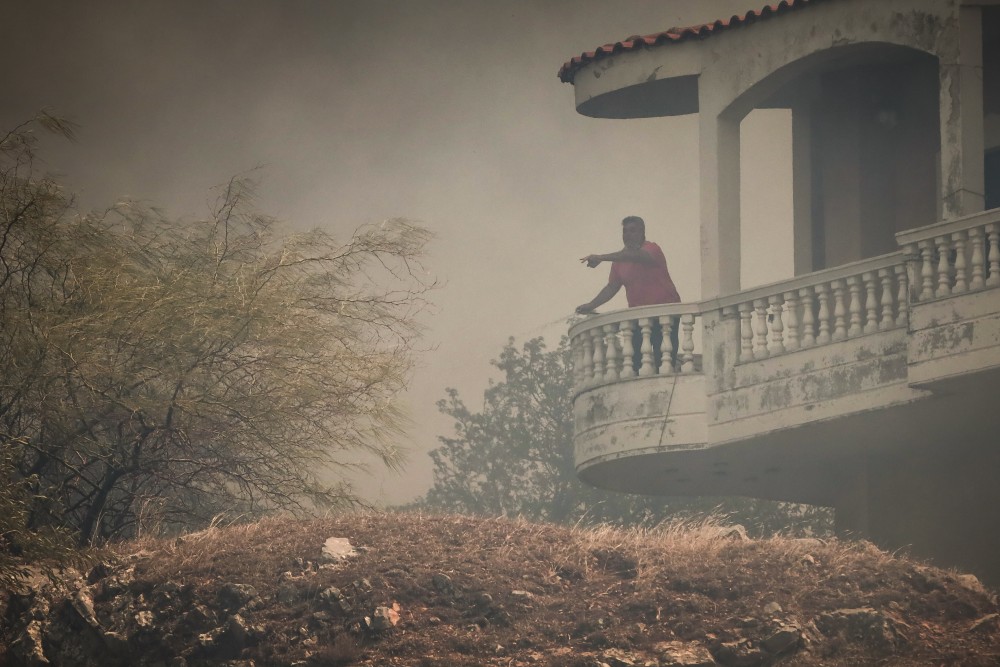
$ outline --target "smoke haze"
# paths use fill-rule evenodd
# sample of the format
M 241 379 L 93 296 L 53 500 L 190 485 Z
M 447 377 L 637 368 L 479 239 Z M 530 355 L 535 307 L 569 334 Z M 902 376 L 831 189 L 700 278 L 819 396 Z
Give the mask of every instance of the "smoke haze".
M 345 238 L 357 225 L 398 216 L 418 221 L 437 234 L 426 265 L 445 285 L 433 295 L 435 313 L 427 317 L 427 342 L 407 397 L 413 424 L 406 442 L 411 461 L 401 476 L 379 473 L 358 483 L 370 500 L 391 503 L 409 500 L 430 486 L 429 451 L 452 426 L 434 407 L 450 385 L 475 409 L 490 375 L 490 363 L 508 338 L 544 335 L 554 348 L 575 305 L 590 299 L 606 281 L 605 268 L 587 272 L 578 257 L 620 248 L 619 220 L 630 213 L 646 218 L 649 237 L 663 246 L 676 284 L 685 301 L 699 299 L 698 154 L 696 117 L 617 121 L 585 118 L 574 111 L 572 87 L 555 78 L 560 65 L 574 55 L 611 41 L 723 17 L 761 5 L 750 0 L 689 0 L 618 3 L 590 0 L 455 0 L 292 2 L 237 1 L 61 2 L 20 0 L 5 7 L 7 33 L 0 47 L 7 66 L 0 117 L 5 130 L 45 107 L 82 125 L 77 144 L 45 141 L 46 166 L 78 193 L 83 208 L 106 206 L 124 196 L 151 201 L 175 215 L 203 215 L 211 186 L 260 166 L 259 208 L 304 228 L 321 226 Z M 755 112 L 745 123 L 744 235 L 744 285 L 791 276 L 788 195 L 787 119 L 778 113 Z M 625 306 L 622 295 L 605 308 Z

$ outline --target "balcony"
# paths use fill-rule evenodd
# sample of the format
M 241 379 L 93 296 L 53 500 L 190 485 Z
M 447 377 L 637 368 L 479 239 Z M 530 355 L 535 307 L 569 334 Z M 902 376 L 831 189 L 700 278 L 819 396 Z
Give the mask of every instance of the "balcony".
M 996 417 L 996 397 L 1000 391 L 1000 208 L 898 234 L 899 251 L 705 302 L 644 307 L 587 317 L 569 330 L 575 363 L 574 424 L 576 466 L 581 479 L 593 485 L 626 492 L 674 495 L 743 495 L 833 506 L 859 481 L 858 462 L 953 440 L 996 440 Z M 670 329 L 679 325 L 679 350 L 671 350 Z

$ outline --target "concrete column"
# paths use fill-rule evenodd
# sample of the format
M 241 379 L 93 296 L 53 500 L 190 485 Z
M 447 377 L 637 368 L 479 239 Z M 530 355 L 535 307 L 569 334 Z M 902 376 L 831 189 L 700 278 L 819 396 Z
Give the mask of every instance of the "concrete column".
M 702 298 L 707 299 L 739 292 L 740 288 L 740 143 L 739 120 L 717 115 L 704 108 L 700 114 L 700 174 Z
M 940 67 L 941 183 L 942 217 L 947 220 L 983 211 L 985 202 L 982 43 L 982 23 L 981 8 L 973 6 L 962 6 L 960 10 L 959 19 L 960 33 L 957 60 L 948 63 L 949 58 L 941 58 Z
M 793 213 L 793 266 L 795 276 L 813 272 L 814 242 L 813 236 L 812 155 L 812 127 L 810 112 L 804 107 L 792 108 L 792 139 Z

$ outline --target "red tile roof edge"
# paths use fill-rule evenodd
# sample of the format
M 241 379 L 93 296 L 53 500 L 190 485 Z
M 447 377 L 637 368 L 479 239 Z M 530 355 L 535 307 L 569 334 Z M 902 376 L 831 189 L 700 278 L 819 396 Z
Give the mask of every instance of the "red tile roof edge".
M 560 81 L 572 83 L 577 71 L 586 65 L 614 54 L 675 43 L 692 39 L 703 39 L 722 31 L 747 25 L 757 21 L 780 15 L 792 10 L 803 8 L 823 0 L 781 0 L 781 2 L 767 5 L 759 10 L 749 10 L 743 15 L 734 15 L 726 20 L 720 19 L 710 23 L 684 27 L 673 27 L 665 31 L 645 36 L 632 36 L 623 41 L 607 44 L 573 58 L 562 65 L 558 73 Z

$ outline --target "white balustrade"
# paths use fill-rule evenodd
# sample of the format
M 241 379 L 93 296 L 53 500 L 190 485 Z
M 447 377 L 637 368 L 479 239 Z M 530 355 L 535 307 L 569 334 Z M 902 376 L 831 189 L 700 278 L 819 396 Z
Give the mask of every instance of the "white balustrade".
M 748 303 L 741 303 L 738 307 L 740 321 L 741 343 L 740 362 L 753 361 L 753 333 L 751 321 L 752 317 L 752 304 Z
M 674 327 L 673 316 L 663 316 L 659 318 L 659 322 L 662 334 L 661 351 L 661 359 L 658 371 L 661 375 L 671 374 L 675 372 L 674 361 L 675 356 L 679 354 L 679 350 L 674 350 L 671 335 Z
M 720 306 L 739 315 L 739 339 L 731 342 L 739 352 L 739 363 L 746 363 L 889 330 L 906 325 L 907 305 L 905 301 L 908 288 L 903 254 L 894 254 L 818 272 L 773 285 L 754 289 L 718 300 Z
M 617 382 L 660 375 L 701 373 L 700 356 L 697 347 L 700 336 L 696 331 L 699 325 L 700 311 L 698 304 L 666 304 L 625 310 L 591 317 L 577 323 L 570 331 L 574 370 L 574 383 L 577 391 Z M 678 339 L 676 350 L 672 339 L 672 331 Z
M 724 344 L 738 353 L 738 363 L 746 364 L 851 339 L 908 327 L 910 304 L 959 296 L 1000 286 L 1000 210 L 993 210 L 968 217 L 896 234 L 903 251 L 821 271 L 698 304 L 670 304 L 629 309 L 586 318 L 571 329 L 574 378 L 578 391 L 604 384 L 663 375 L 700 373 L 700 313 L 714 311 L 720 322 L 732 323 L 722 329 L 735 337 Z
M 681 361 L 681 373 L 692 373 L 695 371 L 694 344 L 694 339 L 693 334 L 695 322 L 695 314 L 687 313 L 681 316 L 681 329 L 680 344 L 682 352 Z
M 603 378 L 605 382 L 612 382 L 617 381 L 620 377 L 620 371 L 618 363 L 618 332 L 620 323 L 611 323 L 603 327 L 607 349 L 605 356 L 605 363 L 606 369 Z
M 1000 210 L 994 209 L 957 220 L 899 233 L 896 237 L 914 268 L 912 274 L 919 283 L 912 299 L 918 303 L 982 290 L 1000 285 Z

